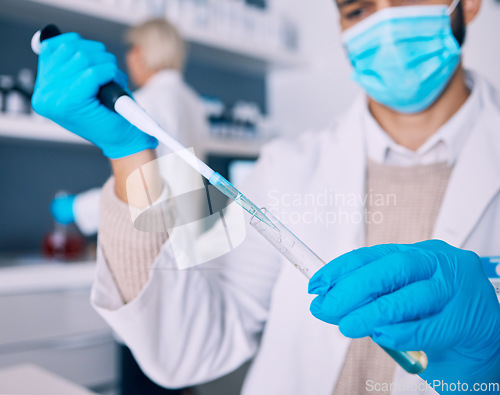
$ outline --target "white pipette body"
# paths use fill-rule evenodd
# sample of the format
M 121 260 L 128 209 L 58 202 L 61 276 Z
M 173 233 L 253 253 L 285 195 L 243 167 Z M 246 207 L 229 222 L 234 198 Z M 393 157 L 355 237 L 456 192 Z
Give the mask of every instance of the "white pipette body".
M 142 131 L 156 138 L 168 147 L 196 171 L 206 178 L 209 182 L 225 195 L 234 201 L 252 215 L 272 226 L 268 219 L 262 214 L 257 206 L 237 189 L 227 180 L 208 166 L 189 150 L 186 149 L 183 145 L 173 138 L 156 123 L 133 99 L 128 96 L 121 96 L 116 101 L 114 105 L 114 110 L 132 124 Z

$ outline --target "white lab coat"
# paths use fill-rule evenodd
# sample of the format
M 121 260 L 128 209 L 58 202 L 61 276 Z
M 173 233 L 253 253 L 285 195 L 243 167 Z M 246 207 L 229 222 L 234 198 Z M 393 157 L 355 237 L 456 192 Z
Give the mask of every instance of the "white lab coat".
M 134 98 L 163 129 L 173 137 L 187 147 L 196 147 L 201 140 L 205 139 L 208 127 L 206 122 L 206 118 L 203 106 L 198 96 L 184 81 L 181 74 L 177 71 L 173 70 L 162 70 L 153 75 L 144 86 L 134 92 Z M 160 143 L 159 148 L 159 155 L 171 152 Z
M 178 387 L 208 381 L 231 371 L 250 358 L 255 358 L 241 392 L 247 395 L 303 394 L 330 395 L 340 372 L 350 340 L 341 335 L 337 327 L 316 320 L 308 311 L 312 296 L 307 294 L 307 281 L 293 266 L 286 262 L 250 227 L 244 242 L 233 251 L 221 258 L 191 270 L 175 271 L 172 256 L 168 241 L 157 258 L 148 283 L 139 296 L 129 304 L 123 305 L 102 253 L 100 253 L 92 300 L 96 308 L 130 347 L 142 368 L 153 380 L 166 387 Z M 330 189 L 336 194 L 364 196 L 366 152 L 359 111 L 366 101 L 360 99 L 334 128 L 320 132 L 308 133 L 293 141 L 277 141 L 266 147 L 256 168 L 242 191 L 263 205 L 273 203 L 273 197 L 289 194 L 318 194 Z M 461 248 L 470 249 L 482 256 L 500 256 L 500 98 L 482 78 L 475 77 L 475 89 L 479 89 L 483 108 L 453 171 L 433 236 Z M 288 225 L 290 229 L 326 261 L 365 244 L 364 223 L 355 220 L 330 226 L 305 222 Z M 398 367 L 394 380 L 395 384 L 419 382 L 418 376 L 411 376 Z M 309 209 L 300 205 L 286 208 L 302 215 Z M 364 209 L 360 201 L 356 206 L 345 208 L 356 213 Z M 402 392 L 395 390 L 394 394 L 419 392 Z

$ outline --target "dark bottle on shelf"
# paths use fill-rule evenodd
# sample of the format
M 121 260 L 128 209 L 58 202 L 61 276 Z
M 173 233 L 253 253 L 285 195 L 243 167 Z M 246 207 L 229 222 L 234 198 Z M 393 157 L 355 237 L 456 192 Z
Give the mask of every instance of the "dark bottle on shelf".
M 85 240 L 75 231 L 70 230 L 68 225 L 63 225 L 56 222 L 55 227 L 53 231 L 45 235 L 42 245 L 42 251 L 44 256 L 48 258 L 64 261 L 70 261 L 79 259 L 83 257 L 85 252 Z
M 54 227 L 52 231 L 45 235 L 42 244 L 42 252 L 45 257 L 58 260 L 67 261 L 77 260 L 84 257 L 86 246 L 85 240 L 68 216 L 68 218 L 60 221 L 54 220 Z M 61 197 L 68 194 L 65 192 L 58 192 L 55 197 Z

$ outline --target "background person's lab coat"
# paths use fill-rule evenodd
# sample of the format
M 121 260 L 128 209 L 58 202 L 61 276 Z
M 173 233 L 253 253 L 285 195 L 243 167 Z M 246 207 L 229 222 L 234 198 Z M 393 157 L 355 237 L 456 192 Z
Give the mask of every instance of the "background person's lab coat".
M 210 380 L 229 372 L 250 358 L 255 357 L 242 390 L 245 395 L 305 394 L 330 395 L 341 370 L 350 340 L 341 335 L 337 327 L 320 322 L 308 312 L 312 296 L 307 294 L 307 280 L 274 250 L 250 227 L 244 242 L 229 254 L 191 270 L 175 271 L 168 240 L 155 262 L 149 282 L 138 297 L 124 306 L 101 251 L 98 260 L 97 276 L 92 295 L 93 304 L 130 347 L 145 373 L 160 384 L 169 387 L 180 387 Z M 434 238 L 441 239 L 455 246 L 472 250 L 481 256 L 500 256 L 500 99 L 482 79 L 476 77 L 474 89 L 479 91 L 482 109 L 455 165 L 434 231 Z M 263 152 L 261 159 L 242 191 L 259 203 L 268 204 L 270 191 L 274 197 L 286 194 L 318 194 L 331 189 L 336 194 L 363 196 L 365 192 L 366 155 L 360 112 L 366 101 L 359 100 L 334 130 L 306 134 L 296 140 L 271 143 Z M 304 221 L 289 227 L 326 261 L 350 250 L 364 246 L 365 232 L 363 221 L 352 220 L 328 227 Z M 398 367 L 394 377 L 394 386 L 421 382 L 420 378 L 406 373 Z M 309 208 L 298 205 L 286 209 L 295 211 L 300 218 Z M 361 213 L 364 208 L 361 199 L 356 207 L 346 207 L 352 213 Z
M 163 70 L 158 72 L 148 80 L 145 85 L 133 93 L 134 98 L 163 129 L 187 148 L 194 147 L 196 151 L 200 148 L 196 144 L 206 137 L 207 127 L 205 114 L 201 101 L 194 91 L 185 83 L 181 74 L 175 70 Z M 160 143 L 159 148 L 159 156 L 171 152 Z
M 134 98 L 152 117 L 163 129 L 180 142 L 187 148 L 193 148 L 197 154 L 201 154 L 201 145 L 207 136 L 208 128 L 205 112 L 200 98 L 184 81 L 181 74 L 175 70 L 163 70 L 158 72 L 142 87 L 133 93 Z M 93 189 L 77 195 L 74 204 L 75 223 L 82 232 L 87 235 L 97 233 L 99 218 L 100 189 Z M 184 167 L 169 169 L 167 165 L 168 161 L 160 161 L 162 174 L 169 174 L 168 178 L 175 182 L 171 183 L 172 193 L 176 193 L 175 189 L 176 185 L 182 185 L 182 182 L 176 182 L 171 178 L 185 179 L 189 177 L 200 177 Z M 181 215 L 184 210 L 193 211 L 195 207 L 201 207 L 201 202 L 192 200 L 183 207 L 177 207 Z M 158 157 L 170 154 L 170 150 L 160 143 L 157 149 Z

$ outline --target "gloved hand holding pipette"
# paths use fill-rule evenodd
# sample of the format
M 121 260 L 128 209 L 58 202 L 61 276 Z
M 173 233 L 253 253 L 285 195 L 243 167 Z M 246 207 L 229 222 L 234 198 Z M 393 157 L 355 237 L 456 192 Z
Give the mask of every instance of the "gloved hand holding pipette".
M 335 259 L 318 272 L 309 282 L 309 292 L 318 295 L 311 304 L 311 312 L 318 318 L 326 322 L 337 325 L 345 336 L 355 338 L 371 336 L 374 341 L 386 347 L 405 350 L 419 349 L 427 353 L 429 361 L 427 370 L 420 376 L 428 381 L 441 380 L 445 383 L 467 382 L 470 388 L 476 383 L 500 383 L 500 307 L 493 288 L 485 274 L 478 256 L 472 252 L 458 249 L 440 241 L 434 240 L 410 245 L 382 245 L 356 250 Z M 446 393 L 438 386 L 435 391 Z
M 118 159 L 137 153 L 143 153 L 134 162 L 112 161 L 113 172 L 124 176 L 115 178 L 124 180 L 136 169 L 154 159 L 154 155 L 144 155 L 145 151 L 156 148 L 160 140 L 183 160 L 207 179 L 210 183 L 252 215 L 270 224 L 266 217 L 261 214 L 259 208 L 222 176 L 213 170 L 160 127 L 130 96 L 126 90 L 126 77 L 116 65 L 116 58 L 106 51 L 102 43 L 85 40 L 75 33 L 62 34 L 56 26 L 48 25 L 43 30 L 36 32 L 32 40 L 32 49 L 40 54 L 39 69 L 32 102 L 35 111 L 100 147 L 109 159 Z M 157 170 L 148 171 L 143 187 L 149 190 L 147 199 L 140 193 L 132 199 L 135 206 L 145 206 L 159 196 L 162 184 Z M 122 200 L 131 203 L 127 196 L 125 182 L 115 184 L 115 190 Z
M 83 39 L 76 33 L 66 33 L 42 42 L 40 48 L 37 79 L 32 102 L 33 107 L 36 112 L 54 121 L 70 131 L 93 143 L 102 150 L 105 156 L 112 159 L 121 158 L 148 149 L 155 149 L 158 143 L 156 138 L 144 133 L 117 114 L 111 111 L 101 104 L 97 97 L 100 87 L 113 80 L 126 89 L 127 79 L 124 73 L 118 68 L 115 56 L 108 52 L 102 43 Z

